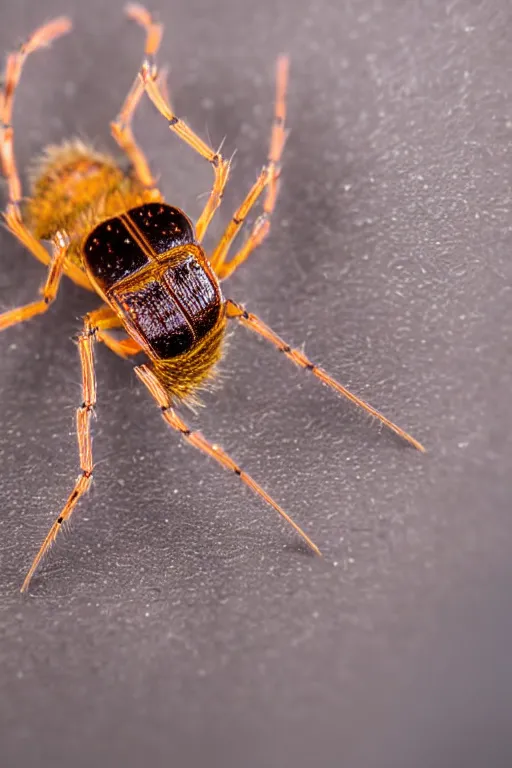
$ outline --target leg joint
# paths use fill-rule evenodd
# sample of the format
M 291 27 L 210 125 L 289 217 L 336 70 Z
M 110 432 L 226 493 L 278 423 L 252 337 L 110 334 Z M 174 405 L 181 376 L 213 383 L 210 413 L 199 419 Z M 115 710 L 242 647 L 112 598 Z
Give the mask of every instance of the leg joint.
M 127 122 L 123 120 L 121 115 L 118 115 L 115 120 L 111 122 L 111 128 L 120 134 L 124 134 L 127 130 L 128 124 Z
M 87 337 L 94 337 L 100 330 L 98 324 L 91 324 L 89 316 L 86 316 L 85 320 L 84 335 Z

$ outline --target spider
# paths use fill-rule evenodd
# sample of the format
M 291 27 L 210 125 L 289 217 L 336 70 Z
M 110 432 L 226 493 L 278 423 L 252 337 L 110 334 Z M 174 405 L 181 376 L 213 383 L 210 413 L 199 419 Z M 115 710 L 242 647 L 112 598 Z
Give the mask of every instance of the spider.
M 155 58 L 164 29 L 142 5 L 128 4 L 126 14 L 146 31 L 143 63 L 110 131 L 129 161 L 131 170 L 124 172 L 114 158 L 76 140 L 48 147 L 31 172 L 29 197 L 23 197 L 13 149 L 12 111 L 15 92 L 26 57 L 71 30 L 71 20 L 62 16 L 38 28 L 20 48 L 7 56 L 3 90 L 0 94 L 0 154 L 9 197 L 4 217 L 7 228 L 47 269 L 47 277 L 38 300 L 0 314 L 0 331 L 46 312 L 55 298 L 63 275 L 102 298 L 101 306 L 86 315 L 77 341 L 82 374 L 82 402 L 76 412 L 80 473 L 68 498 L 39 549 L 21 586 L 24 593 L 41 561 L 92 482 L 94 466 L 92 454 L 91 417 L 97 401 L 93 349 L 96 340 L 124 359 L 143 353 L 147 361 L 133 368 L 160 410 L 165 423 L 189 443 L 232 472 L 286 520 L 317 555 L 321 552 L 306 534 L 249 474 L 219 446 L 208 441 L 199 431 L 192 431 L 175 409 L 176 403 L 193 401 L 199 389 L 211 380 L 222 355 L 227 322 L 235 320 L 268 341 L 291 361 L 375 417 L 421 452 L 425 450 L 419 442 L 348 390 L 271 330 L 264 322 L 235 301 L 223 297 L 221 285 L 267 237 L 277 197 L 281 157 L 286 138 L 285 123 L 289 58 L 280 55 L 276 69 L 276 96 L 268 160 L 209 256 L 202 246 L 203 237 L 221 201 L 231 165 L 175 115 Z M 144 154 L 135 139 L 130 124 L 144 92 L 168 123 L 169 129 L 211 165 L 214 176 L 211 192 L 195 227 L 183 211 L 164 202 Z M 249 213 L 261 196 L 263 208 L 243 246 L 229 258 L 230 247 Z M 127 336 L 118 338 L 110 330 L 122 328 Z

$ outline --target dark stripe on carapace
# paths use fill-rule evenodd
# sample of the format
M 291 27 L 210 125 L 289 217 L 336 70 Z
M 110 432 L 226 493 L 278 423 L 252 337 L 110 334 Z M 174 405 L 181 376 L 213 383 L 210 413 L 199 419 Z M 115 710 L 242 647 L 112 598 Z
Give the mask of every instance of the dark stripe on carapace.
M 220 291 L 212 276 L 205 270 L 192 253 L 184 254 L 183 261 L 167 268 L 160 281 L 150 281 L 139 288 L 113 291 L 110 298 L 115 300 L 126 316 L 127 322 L 149 346 L 154 354 L 162 359 L 169 359 L 189 350 L 212 330 L 218 320 L 222 304 Z
M 156 281 L 152 281 L 135 291 L 124 293 L 118 299 L 118 304 L 126 314 L 129 321 L 144 338 L 157 356 L 163 359 L 171 358 L 186 351 L 194 344 L 194 334 L 190 325 L 179 306 L 173 299 L 164 285 Z
M 196 338 L 202 338 L 215 324 L 219 315 L 221 300 L 220 292 L 209 276 L 193 255 L 189 255 L 183 261 L 167 270 L 164 277 L 164 281 L 175 296 L 182 308 L 193 329 Z

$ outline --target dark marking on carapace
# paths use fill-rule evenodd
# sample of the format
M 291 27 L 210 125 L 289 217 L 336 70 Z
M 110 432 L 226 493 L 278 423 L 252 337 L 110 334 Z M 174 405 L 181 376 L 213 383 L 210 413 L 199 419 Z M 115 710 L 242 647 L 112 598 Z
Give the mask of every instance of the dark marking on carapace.
M 160 282 L 156 280 L 145 283 L 142 287 L 130 290 L 114 289 L 111 294 L 111 300 L 115 301 L 126 316 L 126 321 L 149 346 L 154 354 L 162 359 L 170 359 L 189 350 L 212 330 L 218 320 L 222 306 L 222 299 L 219 287 L 214 278 L 198 261 L 193 254 L 187 254 L 182 261 L 166 270 Z
M 179 302 L 191 325 L 197 339 L 204 337 L 217 321 L 221 307 L 221 295 L 218 286 L 191 253 L 185 259 L 175 266 L 168 269 L 164 276 L 164 281 Z
M 116 295 L 116 301 L 127 317 L 127 321 L 149 345 L 154 354 L 163 359 L 171 358 L 188 350 L 194 344 L 194 334 L 190 325 L 181 308 L 169 293 L 165 286 L 155 280 L 136 290 Z
M 119 217 L 114 217 L 99 224 L 86 239 L 83 249 L 83 257 L 90 271 L 102 290 L 106 292 L 122 279 L 133 274 L 146 265 L 152 255 L 159 256 L 177 247 L 194 243 L 194 233 L 192 223 L 181 210 L 159 202 L 141 205 L 128 211 L 125 215 L 129 220 L 125 222 Z M 130 223 L 134 233 L 129 232 Z
M 120 218 L 115 217 L 107 220 L 98 225 L 86 239 L 83 249 L 83 257 L 90 271 L 102 290 L 106 291 L 122 279 L 134 273 L 146 265 L 149 260 L 141 248 L 136 242 Z
M 162 255 L 173 248 L 194 243 L 194 232 L 192 224 L 186 215 L 180 209 L 158 202 L 148 203 L 128 211 L 127 215 L 156 255 Z

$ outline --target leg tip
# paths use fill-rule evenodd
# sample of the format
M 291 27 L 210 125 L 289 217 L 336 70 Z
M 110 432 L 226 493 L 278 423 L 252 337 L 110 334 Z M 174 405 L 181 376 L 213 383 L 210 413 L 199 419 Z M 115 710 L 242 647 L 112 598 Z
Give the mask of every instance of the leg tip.
M 125 15 L 131 20 L 136 22 L 143 26 L 148 26 L 152 23 L 151 16 L 149 12 L 142 4 L 136 3 L 127 3 L 124 8 Z

